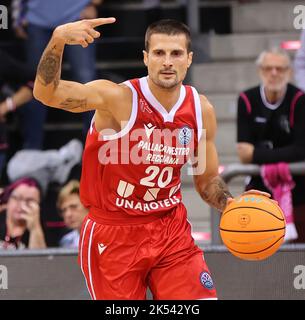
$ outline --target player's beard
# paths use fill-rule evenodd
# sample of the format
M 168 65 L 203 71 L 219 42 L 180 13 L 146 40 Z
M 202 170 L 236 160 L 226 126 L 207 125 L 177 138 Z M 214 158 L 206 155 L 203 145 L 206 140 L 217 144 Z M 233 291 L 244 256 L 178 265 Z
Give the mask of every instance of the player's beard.
M 177 87 L 180 82 L 178 78 L 177 72 L 174 72 L 174 76 L 167 80 L 163 80 L 161 79 L 162 73 L 163 72 L 159 72 L 158 77 L 157 77 L 151 80 L 156 84 L 154 85 L 156 85 L 164 89 L 172 89 L 176 87 Z

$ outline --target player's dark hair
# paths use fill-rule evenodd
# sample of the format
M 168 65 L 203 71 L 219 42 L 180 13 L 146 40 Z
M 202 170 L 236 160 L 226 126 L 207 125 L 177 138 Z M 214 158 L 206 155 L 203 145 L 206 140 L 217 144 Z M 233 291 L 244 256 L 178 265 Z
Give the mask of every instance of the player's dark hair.
M 165 34 L 171 36 L 179 35 L 184 34 L 186 38 L 187 42 L 187 51 L 190 52 L 191 50 L 191 36 L 189 28 L 183 23 L 179 21 L 171 19 L 164 19 L 155 22 L 148 26 L 145 37 L 145 49 L 148 53 L 149 49 L 149 43 L 150 39 L 153 34 Z

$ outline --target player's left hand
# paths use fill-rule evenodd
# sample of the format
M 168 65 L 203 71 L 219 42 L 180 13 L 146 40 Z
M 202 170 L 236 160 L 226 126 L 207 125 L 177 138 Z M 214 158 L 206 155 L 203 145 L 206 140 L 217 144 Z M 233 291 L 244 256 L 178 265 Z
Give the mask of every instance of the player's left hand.
M 270 199 L 270 202 L 271 201 L 277 204 L 278 204 L 278 202 L 269 198 L 271 198 L 271 194 L 269 194 L 269 193 L 254 189 L 250 189 L 252 190 L 248 190 L 242 193 L 241 196 L 248 195 L 259 195 L 264 196 Z M 228 198 L 227 201 L 227 205 L 228 205 L 234 201 L 236 199 L 232 198 Z
M 96 39 L 100 37 L 100 32 L 96 31 L 95 28 L 103 25 L 115 23 L 116 19 L 112 17 L 109 18 L 105 18 L 87 19 L 73 22 L 64 24 L 64 25 L 57 26 L 53 33 L 53 37 L 59 41 L 65 44 L 72 45 L 80 45 L 84 48 L 88 47 L 89 44 L 93 43 Z
M 248 190 L 242 193 L 242 197 L 244 195 L 252 194 L 264 196 L 270 198 L 271 198 L 271 194 L 269 194 L 269 193 L 254 189 L 250 189 L 252 190 Z

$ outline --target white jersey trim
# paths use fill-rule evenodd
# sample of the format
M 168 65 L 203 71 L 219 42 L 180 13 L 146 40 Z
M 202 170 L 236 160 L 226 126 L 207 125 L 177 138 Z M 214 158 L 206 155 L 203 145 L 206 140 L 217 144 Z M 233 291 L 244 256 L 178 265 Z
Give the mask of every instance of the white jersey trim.
M 86 233 L 87 227 L 90 221 L 89 219 L 88 219 L 84 228 L 81 242 L 80 251 L 80 262 L 81 270 L 84 276 L 86 284 L 87 289 L 90 295 L 92 300 L 93 300 L 93 297 L 89 288 L 88 283 L 84 269 L 83 262 L 83 246 Z
M 147 100 L 151 105 L 153 107 L 161 114 L 164 120 L 164 122 L 173 122 L 176 113 L 183 103 L 186 96 L 186 90 L 184 86 L 182 84 L 180 91 L 180 95 L 178 100 L 169 113 L 161 104 L 156 98 L 151 91 L 148 84 L 148 77 L 144 77 L 140 79 L 139 79 L 141 90 L 143 94 Z
M 88 250 L 88 267 L 89 277 L 91 289 L 92 290 L 93 300 L 96 300 L 96 296 L 95 293 L 92 279 L 91 262 L 91 255 L 92 239 L 95 225 L 97 224 L 94 221 L 90 234 Z
M 201 104 L 200 97 L 197 91 L 194 87 L 191 87 L 192 89 L 193 94 L 195 103 L 195 109 L 196 117 L 198 132 L 198 142 L 199 142 L 202 136 L 203 128 L 202 112 L 202 108 Z
M 138 110 L 138 95 L 136 90 L 133 86 L 130 81 L 127 81 L 123 83 L 128 86 L 132 91 L 132 96 L 133 94 L 132 101 L 132 109 L 130 118 L 126 125 L 121 131 L 116 133 L 112 135 L 102 135 L 102 133 L 100 133 L 100 137 L 101 137 L 103 141 L 106 141 L 118 139 L 124 136 L 129 133 L 129 132 L 133 127 L 136 121 Z
M 95 118 L 95 114 L 94 114 L 91 121 L 90 126 L 90 130 L 89 128 L 90 136 L 93 132 L 93 127 Z

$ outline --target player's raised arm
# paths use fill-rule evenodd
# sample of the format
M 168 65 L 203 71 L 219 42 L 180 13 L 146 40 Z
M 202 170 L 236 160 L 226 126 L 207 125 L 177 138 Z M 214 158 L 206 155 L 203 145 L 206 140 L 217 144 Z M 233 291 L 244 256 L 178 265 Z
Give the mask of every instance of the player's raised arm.
M 204 96 L 200 96 L 202 108 L 204 129 L 206 130 L 206 135 L 203 135 L 199 143 L 197 157 L 198 161 L 195 170 L 194 181 L 197 192 L 198 192 L 203 200 L 220 211 L 224 211 L 227 201 L 234 197 L 230 193 L 227 186 L 218 173 L 218 156 L 214 140 L 215 138 L 217 125 L 216 124 L 216 119 L 213 106 L 209 102 Z
M 96 39 L 100 37 L 100 33 L 94 29 L 97 27 L 106 24 L 114 23 L 116 18 L 98 18 L 79 21 L 62 25 L 56 28 L 53 33 L 52 37 L 41 58 L 37 71 L 33 93 L 36 99 L 41 101 L 46 105 L 62 109 L 73 112 L 82 112 L 90 110 L 107 108 L 108 101 L 113 100 L 114 96 L 120 94 L 120 86 L 105 80 L 98 80 L 85 84 L 69 81 L 61 80 L 61 71 L 62 59 L 65 45 L 81 45 L 84 49 Z

